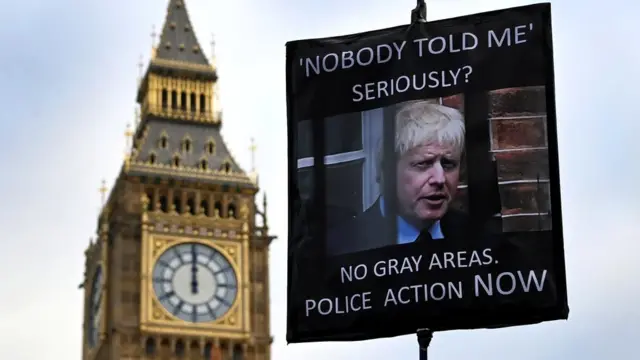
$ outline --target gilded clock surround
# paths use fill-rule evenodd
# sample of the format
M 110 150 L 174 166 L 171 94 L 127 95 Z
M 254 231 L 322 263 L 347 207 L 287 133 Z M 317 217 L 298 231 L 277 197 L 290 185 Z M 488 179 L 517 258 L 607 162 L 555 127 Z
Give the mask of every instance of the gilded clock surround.
M 248 271 L 245 258 L 246 250 L 242 243 L 236 240 L 211 239 L 207 237 L 200 237 L 192 233 L 185 237 L 184 228 L 172 235 L 168 230 L 162 234 L 155 234 L 144 228 L 149 226 L 143 225 L 142 254 L 141 299 L 145 299 L 141 303 L 141 330 L 146 331 L 162 332 L 166 331 L 174 332 L 176 328 L 182 328 L 181 332 L 194 335 L 219 336 L 233 332 L 232 339 L 248 339 L 248 321 L 244 320 L 249 318 L 248 306 L 242 306 L 248 302 L 248 287 L 245 281 Z M 183 243 L 197 243 L 212 247 L 226 257 L 236 274 L 238 282 L 238 292 L 235 300 L 228 312 L 219 319 L 208 323 L 187 323 L 167 311 L 159 302 L 154 293 L 151 275 L 153 267 L 159 257 L 169 248 Z

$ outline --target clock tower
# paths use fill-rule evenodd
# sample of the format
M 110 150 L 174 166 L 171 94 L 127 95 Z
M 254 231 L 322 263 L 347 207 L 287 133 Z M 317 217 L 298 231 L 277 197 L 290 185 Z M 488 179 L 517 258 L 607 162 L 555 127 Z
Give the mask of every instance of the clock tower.
M 169 0 L 165 23 L 146 70 L 141 75 L 137 96 L 139 109 L 134 126 L 127 129 L 129 141 L 125 160 L 110 192 L 105 196 L 97 224 L 97 235 L 85 252 L 86 262 L 85 278 L 81 287 L 85 290 L 83 360 L 227 359 L 270 360 L 268 248 L 274 237 L 269 235 L 266 214 L 266 197 L 258 207 L 255 197 L 259 189 L 255 172 L 247 173 L 239 166 L 225 144 L 220 131 L 224 119 L 215 106 L 216 68 L 203 53 L 195 34 L 183 0 Z

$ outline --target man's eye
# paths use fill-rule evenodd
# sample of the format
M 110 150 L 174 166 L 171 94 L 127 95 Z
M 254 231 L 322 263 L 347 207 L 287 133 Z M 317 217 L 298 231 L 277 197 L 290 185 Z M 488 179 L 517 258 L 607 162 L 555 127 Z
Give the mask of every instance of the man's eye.
M 443 160 L 441 163 L 443 168 L 447 170 L 451 170 L 457 168 L 458 164 L 457 162 L 449 160 Z
M 424 169 L 428 168 L 431 164 L 431 161 L 420 161 L 418 162 L 414 162 L 412 166 L 418 169 Z

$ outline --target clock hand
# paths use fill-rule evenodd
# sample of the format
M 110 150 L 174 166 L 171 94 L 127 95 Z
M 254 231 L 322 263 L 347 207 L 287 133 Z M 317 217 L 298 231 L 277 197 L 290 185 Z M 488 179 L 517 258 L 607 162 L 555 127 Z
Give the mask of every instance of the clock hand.
M 191 253 L 192 257 L 191 266 L 191 290 L 192 294 L 197 294 L 198 292 L 198 287 L 197 274 L 198 270 L 197 265 L 197 260 L 196 247 L 194 243 L 191 247 Z

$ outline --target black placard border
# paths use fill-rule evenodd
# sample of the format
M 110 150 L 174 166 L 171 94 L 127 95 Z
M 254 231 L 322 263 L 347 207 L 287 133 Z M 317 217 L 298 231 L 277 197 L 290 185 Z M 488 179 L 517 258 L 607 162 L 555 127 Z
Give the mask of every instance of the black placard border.
M 502 13 L 506 10 L 512 11 L 544 5 L 542 22 L 546 29 L 543 38 L 543 50 L 546 54 L 545 89 L 545 97 L 547 113 L 547 132 L 552 226 L 551 233 L 553 237 L 553 261 L 557 299 L 555 307 L 538 309 L 535 318 L 516 320 L 483 328 L 499 328 L 534 324 L 544 321 L 567 319 L 569 314 L 562 219 L 561 196 L 555 92 L 554 54 L 552 36 L 552 17 L 549 3 L 544 3 L 491 11 L 441 20 L 429 23 L 441 23 L 444 27 L 447 22 L 473 21 Z M 289 224 L 288 233 L 290 241 L 295 235 L 293 209 L 298 208 L 296 202 L 299 197 L 297 184 L 296 133 L 298 121 L 293 118 L 293 108 L 290 97 L 293 93 L 289 79 L 290 66 L 292 62 L 292 48 L 304 42 L 321 41 L 325 43 L 332 41 L 341 42 L 358 39 L 365 36 L 378 36 L 408 28 L 406 25 L 336 37 L 292 41 L 287 43 L 286 69 L 287 73 L 287 105 L 289 192 Z M 314 205 L 320 207 L 319 201 L 324 201 L 326 188 L 324 186 L 325 176 L 324 155 L 324 124 L 321 118 L 312 120 L 314 127 L 314 144 L 313 148 L 314 160 L 313 174 L 314 182 Z M 298 343 L 324 341 L 351 341 L 393 336 L 400 336 L 401 334 L 381 334 L 375 338 L 366 334 L 346 333 L 339 335 L 299 336 L 289 305 L 287 311 L 287 343 Z M 469 181 L 469 193 L 479 194 L 470 196 L 470 207 L 474 208 L 474 204 L 482 203 L 482 189 L 486 187 L 486 179 L 491 176 L 490 159 L 486 156 L 484 160 L 468 158 L 468 175 L 475 171 L 478 179 Z M 488 107 L 488 92 L 499 89 L 487 88 L 485 92 L 477 93 L 464 93 L 465 113 L 467 106 L 477 114 L 483 112 L 480 107 Z M 293 277 L 293 270 L 296 257 L 290 248 L 288 255 L 287 273 L 288 271 L 287 300 L 291 304 L 293 287 L 289 282 Z M 394 138 L 385 132 L 384 150 L 385 155 L 394 149 L 386 138 Z M 319 211 L 316 216 L 321 215 L 321 224 L 326 224 L 326 211 Z M 319 226 L 320 235 L 325 233 L 327 227 Z M 468 124 L 479 119 L 469 119 L 465 115 L 465 120 Z M 387 209 L 395 208 L 395 204 L 386 205 Z M 484 146 L 490 146 L 489 142 L 485 141 Z M 487 116 L 489 111 L 483 111 Z M 466 141 L 469 146 L 471 141 Z

